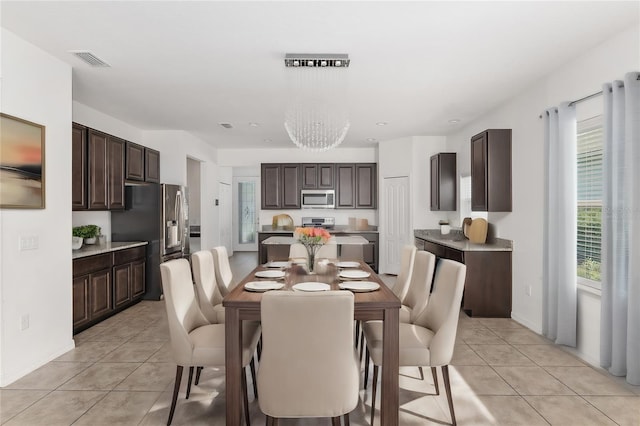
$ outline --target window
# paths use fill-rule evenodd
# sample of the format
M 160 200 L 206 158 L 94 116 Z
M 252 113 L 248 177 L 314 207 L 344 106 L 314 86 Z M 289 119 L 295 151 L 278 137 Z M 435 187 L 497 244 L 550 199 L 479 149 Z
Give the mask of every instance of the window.
M 460 178 L 459 190 L 460 222 L 462 224 L 463 219 L 467 217 L 488 219 L 488 212 L 472 212 L 471 203 L 471 175 L 461 175 Z
M 577 274 L 581 283 L 599 288 L 601 279 L 601 246 L 603 171 L 603 138 L 602 117 L 598 116 L 578 122 L 577 149 L 577 266 Z

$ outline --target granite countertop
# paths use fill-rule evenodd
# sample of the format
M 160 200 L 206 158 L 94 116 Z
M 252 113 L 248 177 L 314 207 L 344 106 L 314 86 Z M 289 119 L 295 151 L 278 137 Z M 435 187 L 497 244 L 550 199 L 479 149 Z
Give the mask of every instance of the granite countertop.
M 137 242 L 108 242 L 104 244 L 84 245 L 78 250 L 73 250 L 72 259 L 76 259 L 120 250 L 146 245 L 149 243 L 145 241 L 139 241 Z
M 484 244 L 480 244 L 472 243 L 464 236 L 460 230 L 452 230 L 450 234 L 443 235 L 438 229 L 418 229 L 414 230 L 414 237 L 462 251 L 513 251 L 513 241 L 500 238 L 496 238 Z
M 366 230 L 359 229 L 355 229 L 347 225 L 336 225 L 332 228 L 327 228 L 330 234 L 349 233 L 349 234 L 364 233 L 378 233 L 378 227 L 370 225 Z M 260 232 L 269 233 L 282 233 L 284 234 L 293 233 L 296 227 L 274 227 L 271 225 L 263 225 Z

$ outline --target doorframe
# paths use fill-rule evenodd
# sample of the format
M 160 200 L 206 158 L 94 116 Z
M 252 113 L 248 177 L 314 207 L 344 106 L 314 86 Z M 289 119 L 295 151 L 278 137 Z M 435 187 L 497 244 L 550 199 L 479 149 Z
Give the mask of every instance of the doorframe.
M 380 206 L 384 206 L 379 211 L 379 215 L 380 225 L 378 229 L 379 231 L 380 242 L 379 249 L 379 273 L 386 273 L 388 270 L 388 256 L 386 248 L 386 235 L 384 231 L 384 225 L 386 222 L 387 213 L 386 206 L 389 204 L 386 202 L 385 179 L 400 178 L 406 177 L 408 180 L 408 195 L 407 199 L 408 203 L 409 219 L 409 225 L 410 235 L 407 236 L 409 239 L 408 243 L 413 243 L 414 216 L 413 207 L 413 178 L 412 173 L 408 173 L 405 175 L 397 175 L 381 176 L 381 181 L 380 188 L 383 190 L 379 192 L 380 200 Z
M 235 251 L 246 251 L 251 252 L 253 251 L 258 252 L 258 237 L 260 217 L 261 196 L 260 185 L 260 176 L 234 176 L 232 178 L 232 202 L 233 206 L 232 213 L 232 244 Z M 240 244 L 238 240 L 239 226 L 240 226 L 238 213 L 239 209 L 239 200 L 238 183 L 242 181 L 253 181 L 255 185 L 255 225 L 256 229 L 255 242 L 254 244 Z

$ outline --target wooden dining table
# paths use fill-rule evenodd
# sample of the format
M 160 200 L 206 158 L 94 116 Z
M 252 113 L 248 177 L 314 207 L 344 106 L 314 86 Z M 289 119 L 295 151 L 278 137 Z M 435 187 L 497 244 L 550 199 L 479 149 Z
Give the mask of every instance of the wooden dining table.
M 366 280 L 380 283 L 380 289 L 369 292 L 354 292 L 354 319 L 363 321 L 380 320 L 384 321 L 383 332 L 383 350 L 380 415 L 381 425 L 388 426 L 397 426 L 399 413 L 399 315 L 400 301 L 371 268 L 363 261 L 358 268 L 371 274 Z M 231 426 L 240 426 L 242 417 L 242 321 L 261 320 L 260 306 L 263 293 L 247 291 L 243 287 L 248 282 L 261 280 L 255 277 L 255 272 L 272 269 L 260 264 L 240 282 L 222 301 L 225 308 L 226 370 L 226 425 Z M 308 273 L 305 266 L 294 264 L 283 269 L 285 275 L 283 279 L 284 285 L 281 291 L 292 291 L 295 284 L 303 282 L 320 282 L 329 284 L 332 290 L 339 290 L 340 277 L 338 268 L 334 262 L 319 262 L 312 274 Z

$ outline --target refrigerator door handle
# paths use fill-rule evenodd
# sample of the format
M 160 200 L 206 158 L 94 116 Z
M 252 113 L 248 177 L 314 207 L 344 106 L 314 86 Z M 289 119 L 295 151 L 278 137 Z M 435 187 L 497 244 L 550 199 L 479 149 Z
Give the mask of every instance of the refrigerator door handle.
M 178 225 L 178 231 L 180 234 L 180 239 L 181 253 L 184 253 L 185 246 L 186 240 L 185 241 L 184 227 L 185 229 L 183 214 L 182 195 L 181 191 L 177 191 L 176 198 L 176 203 L 175 207 L 176 211 L 176 217 Z

